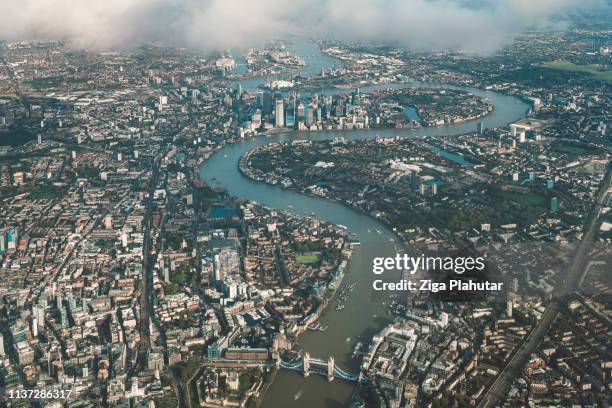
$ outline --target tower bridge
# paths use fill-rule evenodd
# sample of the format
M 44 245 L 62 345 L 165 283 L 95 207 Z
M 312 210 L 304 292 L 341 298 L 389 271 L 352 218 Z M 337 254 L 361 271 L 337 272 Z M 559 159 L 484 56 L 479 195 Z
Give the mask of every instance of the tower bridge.
M 278 358 L 279 367 L 299 372 L 301 372 L 306 378 L 312 372 L 326 377 L 331 383 L 336 377 L 350 381 L 361 381 L 366 378 L 360 373 L 354 374 L 344 370 L 336 364 L 333 356 L 330 356 L 327 361 L 320 359 L 311 357 L 309 353 L 306 352 L 302 357 L 294 359 L 290 362 L 283 361 L 282 359 Z

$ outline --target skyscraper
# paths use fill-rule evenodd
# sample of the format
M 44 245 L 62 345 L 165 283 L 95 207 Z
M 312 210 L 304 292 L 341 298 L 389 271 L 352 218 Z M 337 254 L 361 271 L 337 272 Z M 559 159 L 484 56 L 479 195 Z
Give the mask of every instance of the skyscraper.
M 264 91 L 263 95 L 262 96 L 262 111 L 264 115 L 270 115 L 272 111 L 272 94 L 268 91 Z
M 555 212 L 557 212 L 558 208 L 558 199 L 557 197 L 553 197 L 551 198 L 550 207 L 550 211 L 554 213 Z
M 284 103 L 282 99 L 276 99 L 275 104 L 275 127 L 280 128 L 284 127 Z

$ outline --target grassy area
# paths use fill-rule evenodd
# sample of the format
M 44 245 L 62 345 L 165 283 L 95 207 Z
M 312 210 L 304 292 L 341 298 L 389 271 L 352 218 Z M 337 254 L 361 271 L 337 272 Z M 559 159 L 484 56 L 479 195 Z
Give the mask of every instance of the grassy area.
M 178 405 L 178 401 L 175 395 L 168 394 L 155 400 L 156 404 L 155 406 L 161 408 L 176 408 Z
M 547 203 L 547 199 L 544 196 L 530 192 L 524 192 L 514 190 L 516 191 L 502 191 L 501 194 L 502 198 L 521 204 L 529 206 L 538 207 L 546 207 Z
M 296 256 L 296 262 L 302 264 L 313 264 L 317 262 L 318 260 L 318 255 L 314 254 L 304 254 Z
M 542 64 L 543 67 L 548 68 L 564 71 L 585 73 L 591 75 L 595 79 L 612 82 L 612 70 L 603 70 L 597 65 L 578 65 L 568 61 L 550 61 Z
M 594 147 L 587 146 L 566 142 L 558 142 L 553 145 L 553 149 L 558 152 L 563 153 L 570 154 L 578 156 L 596 154 L 600 153 L 600 150 Z

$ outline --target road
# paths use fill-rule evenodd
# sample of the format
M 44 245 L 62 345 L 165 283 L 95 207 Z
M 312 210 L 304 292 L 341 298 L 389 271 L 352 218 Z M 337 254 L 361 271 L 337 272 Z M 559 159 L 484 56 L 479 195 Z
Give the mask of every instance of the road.
M 145 228 L 143 250 L 143 274 L 141 283 L 140 298 L 139 302 L 140 304 L 140 340 L 137 360 L 135 366 L 131 369 L 132 373 L 143 370 L 147 364 L 147 356 L 150 345 L 150 338 L 149 325 L 151 313 L 150 290 L 150 285 L 152 285 L 152 270 L 153 262 L 151 254 L 151 230 L 154 192 L 159 180 L 161 155 L 153 166 L 153 174 L 150 182 L 147 200 L 147 206 L 144 221 Z
M 478 407 L 487 408 L 498 406 L 498 401 L 503 398 L 509 385 L 520 373 L 526 360 L 536 349 L 549 329 L 564 302 L 564 296 L 574 293 L 586 270 L 588 255 L 592 245 L 594 236 L 599 224 L 598 220 L 607 195 L 612 174 L 612 166 L 609 165 L 603 182 L 598 193 L 596 201 L 585 224 L 585 232 L 582 240 L 578 245 L 573 261 L 565 276 L 558 283 L 553 298 L 540 319 L 507 364 L 498 375 L 478 405 Z

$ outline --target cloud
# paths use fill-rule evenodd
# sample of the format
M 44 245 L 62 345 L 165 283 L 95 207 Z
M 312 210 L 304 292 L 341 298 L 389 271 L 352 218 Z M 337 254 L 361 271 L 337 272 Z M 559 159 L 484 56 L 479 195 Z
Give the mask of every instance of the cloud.
M 328 37 L 364 41 L 390 41 L 415 49 L 449 48 L 472 52 L 489 52 L 497 49 L 528 28 L 554 26 L 565 13 L 601 6 L 606 0 L 292 0 L 92 0 L 2 0 L 0 6 L 0 39 L 57 38 L 66 40 L 74 47 L 101 50 L 130 48 L 145 41 L 163 41 L 177 45 L 207 50 L 222 50 L 227 48 L 256 46 L 264 41 L 297 32 L 318 37 Z

